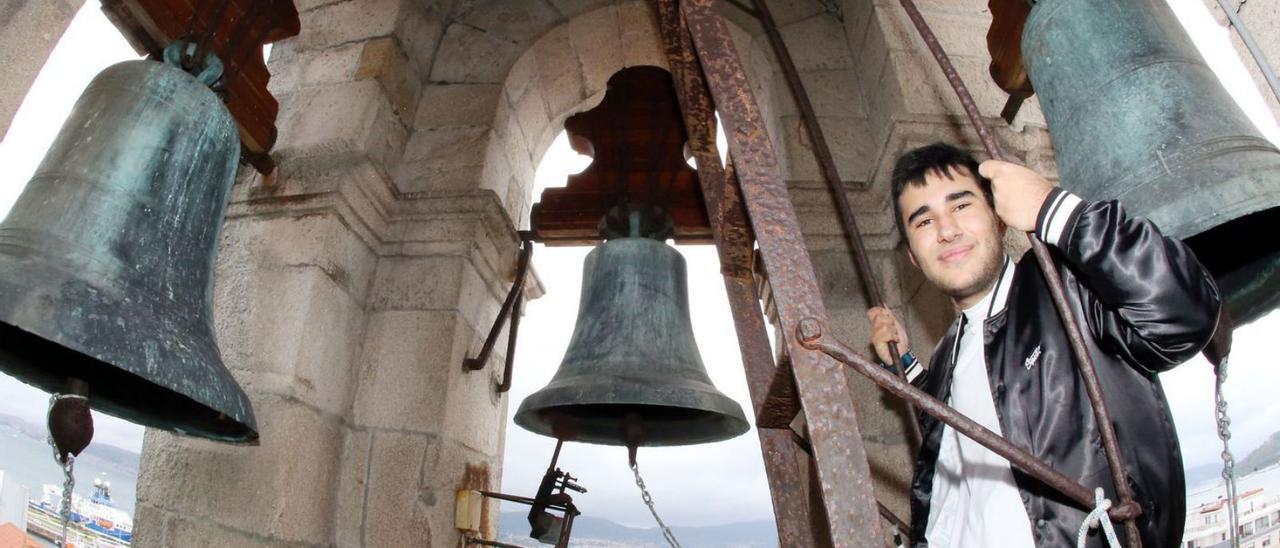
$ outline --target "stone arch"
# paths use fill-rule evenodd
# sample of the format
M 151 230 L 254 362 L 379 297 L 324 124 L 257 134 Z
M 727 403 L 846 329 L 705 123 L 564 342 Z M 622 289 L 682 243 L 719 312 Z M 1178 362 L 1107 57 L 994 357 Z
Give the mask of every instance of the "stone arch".
M 653 8 L 642 0 L 603 2 L 547 29 L 512 61 L 499 82 L 463 83 L 425 88 L 416 126 L 396 176 L 403 190 L 420 188 L 429 174 L 436 174 L 429 187 L 440 190 L 467 187 L 493 191 L 517 225 L 523 228 L 530 206 L 534 169 L 570 115 L 590 108 L 602 99 L 606 81 L 614 72 L 630 66 L 642 65 L 667 66 Z M 740 26 L 730 22 L 765 114 L 773 112 L 774 85 L 769 58 Z M 436 108 L 468 95 L 479 108 L 472 114 Z M 441 52 L 452 47 L 447 29 Z M 461 75 L 468 78 L 493 76 Z

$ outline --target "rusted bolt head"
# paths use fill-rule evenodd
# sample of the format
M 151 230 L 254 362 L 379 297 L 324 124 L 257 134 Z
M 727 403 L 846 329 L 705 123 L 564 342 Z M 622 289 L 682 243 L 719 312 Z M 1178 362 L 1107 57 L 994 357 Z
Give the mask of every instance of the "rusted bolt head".
M 797 334 L 801 343 L 807 346 L 811 345 L 819 340 L 823 334 L 821 323 L 816 318 L 802 318 L 798 324 L 797 329 Z

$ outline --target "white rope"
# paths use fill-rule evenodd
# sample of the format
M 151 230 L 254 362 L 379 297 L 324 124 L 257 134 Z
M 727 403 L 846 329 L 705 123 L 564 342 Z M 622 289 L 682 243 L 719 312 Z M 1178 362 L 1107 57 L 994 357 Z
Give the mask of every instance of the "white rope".
M 1111 508 L 1112 502 L 1104 496 L 1102 487 L 1096 487 L 1095 492 L 1095 508 L 1087 515 L 1078 532 L 1077 539 L 1077 548 L 1084 548 L 1089 530 L 1101 526 L 1109 545 L 1113 548 L 1120 548 L 1121 544 L 1118 540 L 1107 512 Z

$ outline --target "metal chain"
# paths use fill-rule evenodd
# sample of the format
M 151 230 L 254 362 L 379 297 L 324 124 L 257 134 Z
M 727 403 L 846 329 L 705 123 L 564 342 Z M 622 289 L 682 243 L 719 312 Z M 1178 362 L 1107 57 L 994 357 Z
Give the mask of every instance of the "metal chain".
M 1229 448 L 1229 440 L 1231 436 L 1229 428 L 1231 422 L 1227 412 L 1227 403 L 1223 392 L 1223 388 L 1227 375 L 1228 358 L 1224 357 L 1216 370 L 1215 403 L 1215 411 L 1218 437 L 1222 440 L 1223 448 L 1221 455 L 1223 463 L 1222 477 L 1227 491 L 1231 546 L 1239 548 L 1239 530 L 1237 502 L 1237 494 L 1234 465 L 1234 458 Z
M 672 532 L 659 516 L 656 510 L 653 499 L 647 489 L 638 469 L 638 465 L 633 461 L 629 466 L 634 473 L 636 485 L 641 489 L 642 498 L 658 525 L 665 539 L 672 548 L 681 548 L 681 546 L 674 536 Z
M 72 502 L 72 495 L 75 483 L 74 470 L 75 455 L 68 452 L 65 462 L 61 459 L 60 452 L 51 433 L 47 440 L 52 450 L 55 461 L 63 471 L 64 479 L 61 505 L 59 512 L 61 519 L 61 539 L 56 546 L 66 546 L 69 525 L 72 512 L 71 506 Z M 52 394 L 49 403 L 49 411 L 51 412 L 56 402 L 64 398 L 82 398 L 82 396 L 57 394 Z

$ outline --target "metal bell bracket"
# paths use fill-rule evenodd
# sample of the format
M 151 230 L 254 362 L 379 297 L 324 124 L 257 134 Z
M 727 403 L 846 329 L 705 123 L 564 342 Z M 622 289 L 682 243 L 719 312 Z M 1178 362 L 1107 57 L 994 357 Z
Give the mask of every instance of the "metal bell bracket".
M 511 388 L 513 367 L 520 317 L 520 311 L 523 301 L 523 291 L 533 251 L 533 242 L 529 236 L 522 233 L 521 246 L 515 280 L 477 357 L 464 359 L 463 366 L 465 371 L 478 371 L 485 368 L 503 324 L 509 318 L 510 324 L 503 377 L 496 387 L 497 393 L 505 393 Z
M 478 507 L 484 497 L 528 505 L 532 508 L 527 517 L 532 528 L 530 537 L 557 548 L 568 548 L 574 521 L 581 513 L 566 490 L 585 494 L 588 490 L 576 483 L 577 479 L 556 466 L 564 441 L 558 439 L 552 458 L 534 498 L 489 491 L 478 491 L 458 492 L 460 513 L 464 502 L 476 508 L 463 513 L 474 514 L 477 522 L 480 511 Z M 519 546 L 465 535 L 465 543 L 469 545 L 490 546 L 500 548 L 522 548 Z M 562 512 L 560 516 L 553 515 L 549 510 Z
M 612 208 L 609 212 L 600 222 L 600 232 L 608 239 L 631 238 L 645 238 L 660 241 L 664 241 L 674 236 L 674 223 L 670 216 L 664 208 L 657 206 L 637 206 L 624 204 Z
M 214 54 L 206 52 L 198 59 L 199 64 L 189 70 L 185 68 L 184 61 L 185 56 L 195 55 L 198 46 L 196 43 L 179 40 L 166 47 L 163 53 L 165 63 L 191 73 L 196 79 L 208 86 L 212 87 L 219 81 L 223 73 L 223 65 L 221 60 Z M 195 72 L 198 68 L 199 72 Z

